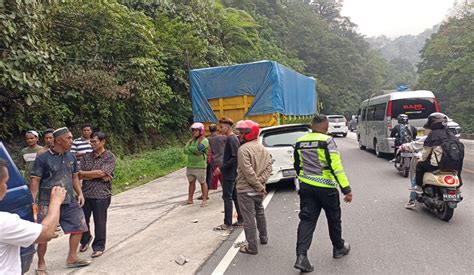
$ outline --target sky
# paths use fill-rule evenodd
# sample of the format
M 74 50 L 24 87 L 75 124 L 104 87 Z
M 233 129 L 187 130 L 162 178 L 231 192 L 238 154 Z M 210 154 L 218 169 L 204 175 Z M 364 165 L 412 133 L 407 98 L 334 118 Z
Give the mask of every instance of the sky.
M 351 21 L 358 25 L 359 32 L 369 37 L 374 36 L 385 35 L 392 38 L 402 35 L 412 34 L 416 35 L 444 20 L 448 11 L 452 7 L 455 0 L 343 0 L 342 15 L 350 17 Z

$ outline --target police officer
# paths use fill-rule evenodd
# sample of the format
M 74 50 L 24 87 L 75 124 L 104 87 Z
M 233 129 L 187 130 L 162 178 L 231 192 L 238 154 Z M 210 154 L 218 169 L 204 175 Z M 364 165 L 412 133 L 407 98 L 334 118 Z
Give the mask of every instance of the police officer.
M 312 272 L 315 268 L 309 261 L 307 257 L 307 252 L 310 247 L 318 218 L 322 208 L 325 211 L 328 223 L 329 233 L 333 246 L 333 258 L 340 258 L 348 254 L 350 250 L 350 245 L 342 239 L 341 212 L 339 197 L 339 193 L 337 189 L 338 184 L 344 196 L 344 201 L 348 203 L 352 202 L 352 195 L 348 180 L 345 174 L 337 147 L 332 137 L 326 135 L 328 128 L 328 120 L 326 116 L 322 115 L 318 115 L 313 118 L 311 125 L 312 133 L 308 133 L 297 140 L 294 153 L 294 167 L 297 173 L 300 184 L 299 197 L 300 195 L 300 211 L 299 215 L 300 221 L 297 234 L 297 245 L 296 249 L 297 259 L 294 267 L 304 272 Z

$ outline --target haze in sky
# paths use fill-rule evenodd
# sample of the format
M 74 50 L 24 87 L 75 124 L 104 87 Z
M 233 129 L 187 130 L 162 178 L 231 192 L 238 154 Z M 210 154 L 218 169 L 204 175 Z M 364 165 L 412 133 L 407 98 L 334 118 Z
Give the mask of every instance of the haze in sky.
M 359 32 L 369 37 L 374 36 L 385 35 L 392 38 L 402 35 L 412 34 L 416 35 L 444 20 L 450 8 L 452 7 L 455 0 L 343 0 L 342 15 L 350 17 L 351 21 L 358 25 Z

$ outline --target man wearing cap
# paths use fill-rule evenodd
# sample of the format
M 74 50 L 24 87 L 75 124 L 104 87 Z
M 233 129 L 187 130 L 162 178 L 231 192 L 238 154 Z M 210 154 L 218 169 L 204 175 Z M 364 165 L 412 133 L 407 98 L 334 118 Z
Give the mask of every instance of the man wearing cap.
M 23 163 L 25 171 L 24 173 L 24 177 L 26 181 L 27 184 L 30 184 L 31 182 L 30 174 L 34 163 L 38 153 L 40 151 L 44 148 L 43 147 L 38 145 L 38 132 L 34 131 L 35 130 L 31 130 L 25 133 L 25 135 L 27 146 L 21 150 L 21 155 L 23 159 Z
M 79 181 L 77 161 L 74 155 L 69 151 L 72 145 L 72 134 L 66 127 L 57 129 L 53 132 L 54 142 L 54 148 L 50 149 L 45 153 L 38 156 L 34 164 L 31 174 L 32 181 L 30 187 L 33 197 L 34 202 L 38 205 L 38 223 L 46 216 L 49 206 L 51 189 L 55 186 L 60 186 L 66 189 L 67 192 L 66 197 L 60 209 L 60 217 L 59 222 L 65 234 L 70 234 L 69 247 L 69 252 L 66 261 L 68 267 L 78 267 L 90 265 L 90 260 L 82 260 L 77 256 L 77 252 L 82 233 L 88 230 L 85 220 L 84 214 L 81 208 L 84 203 L 84 198 Z M 38 245 L 38 270 L 46 270 L 45 256 L 47 247 L 47 243 Z M 74 190 L 77 195 L 77 201 L 74 197 Z

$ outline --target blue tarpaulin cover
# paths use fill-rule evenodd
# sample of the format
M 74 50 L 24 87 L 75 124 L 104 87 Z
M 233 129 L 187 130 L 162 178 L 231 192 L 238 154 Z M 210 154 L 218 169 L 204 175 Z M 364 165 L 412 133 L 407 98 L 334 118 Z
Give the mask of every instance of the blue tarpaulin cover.
M 222 67 L 215 67 L 191 70 L 190 74 L 193 112 L 195 122 L 217 122 L 217 118 L 207 100 L 212 99 L 246 95 L 256 96 L 246 116 L 261 114 L 280 113 L 286 115 L 311 115 L 316 113 L 316 103 L 317 99 L 316 86 L 316 79 L 305 76 L 278 63 L 273 61 L 258 61 L 258 62 Z

